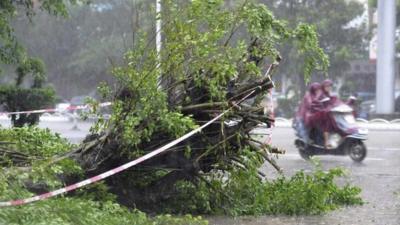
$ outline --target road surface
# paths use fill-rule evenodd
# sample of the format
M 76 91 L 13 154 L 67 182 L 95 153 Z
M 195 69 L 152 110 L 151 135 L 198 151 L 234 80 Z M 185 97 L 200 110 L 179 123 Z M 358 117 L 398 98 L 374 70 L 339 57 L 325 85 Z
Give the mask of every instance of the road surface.
M 367 203 L 361 206 L 347 207 L 331 212 L 321 216 L 299 216 L 295 217 L 281 216 L 271 216 L 234 218 L 218 217 L 210 218 L 210 224 L 221 225 L 237 225 L 241 224 L 252 225 L 325 225 L 400 225 L 400 131 L 396 131 L 370 130 L 369 139 L 366 143 L 368 150 L 367 158 L 361 163 L 354 163 L 349 157 L 341 156 L 319 156 L 323 168 L 327 169 L 340 166 L 349 171 L 349 181 L 362 188 L 362 197 Z M 287 150 L 286 155 L 282 156 L 277 159 L 278 163 L 283 169 L 285 174 L 290 175 L 299 170 L 312 170 L 314 165 L 304 160 L 299 156 L 293 143 L 294 139 L 294 133 L 292 129 L 288 128 L 275 128 L 273 132 L 273 145 Z M 270 165 L 266 165 L 261 169 L 270 176 L 277 176 Z

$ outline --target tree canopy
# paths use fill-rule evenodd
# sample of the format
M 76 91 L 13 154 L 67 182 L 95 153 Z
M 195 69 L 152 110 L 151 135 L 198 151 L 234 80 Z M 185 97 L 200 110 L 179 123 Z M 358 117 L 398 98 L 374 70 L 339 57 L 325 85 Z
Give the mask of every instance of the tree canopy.
M 11 0 L 2 0 L 0 4 L 0 63 L 11 64 L 17 64 L 24 60 L 26 57 L 23 47 L 19 43 L 16 38 L 14 33 L 14 29 L 12 24 L 12 20 L 18 17 L 26 16 L 30 19 L 35 15 L 38 10 L 45 11 L 53 15 L 58 15 L 67 16 L 67 2 L 76 4 L 77 0 L 23 0 L 19 1 Z
M 26 21 L 20 20 L 15 22 L 15 29 L 19 40 L 26 46 L 28 51 L 46 62 L 49 75 L 49 81 L 54 84 L 61 95 L 68 98 L 74 95 L 85 95 L 92 91 L 98 82 L 112 79 L 109 75 L 110 67 L 121 64 L 123 52 L 134 47 L 139 35 L 144 32 L 150 36 L 154 36 L 155 28 L 155 21 L 154 2 L 138 0 L 133 1 L 123 0 L 113 0 L 107 1 L 99 0 L 90 5 L 77 5 L 68 7 L 71 17 L 67 20 L 59 20 L 43 12 L 38 14 L 34 19 L 34 26 L 27 26 Z M 346 27 L 348 23 L 362 13 L 363 8 L 361 4 L 353 1 L 340 0 L 336 1 L 261 1 L 280 19 L 292 27 L 301 22 L 314 24 L 319 35 L 321 46 L 331 59 L 330 76 L 339 76 L 347 67 L 349 59 L 363 57 L 366 43 L 362 41 L 363 31 L 357 27 Z M 304 69 L 304 61 L 296 51 L 296 44 L 294 43 L 280 47 L 285 66 L 279 69 L 279 74 L 287 74 L 300 83 Z M 238 2 L 234 1 L 227 1 L 225 7 L 232 7 Z M 80 81 L 79 86 L 73 84 L 78 78 Z M 242 32 L 239 28 L 237 33 Z
M 342 75 L 349 65 L 349 61 L 353 59 L 362 58 L 366 58 L 366 49 L 367 43 L 365 37 L 366 33 L 364 27 L 351 26 L 351 22 L 363 14 L 364 8 L 362 4 L 356 1 L 340 0 L 325 1 L 323 0 L 285 0 L 279 1 L 267 0 L 261 1 L 268 5 L 278 18 L 286 20 L 289 27 L 302 22 L 312 24 L 318 33 L 321 46 L 329 57 L 330 61 L 330 65 L 328 69 L 328 75 L 332 78 Z M 279 73 L 285 74 L 289 77 L 301 73 L 301 69 L 303 60 L 293 48 L 293 45 L 289 44 L 282 48 L 282 56 L 287 59 Z M 301 78 L 297 80 L 296 84 L 301 84 Z
M 36 109 L 47 107 L 53 104 L 54 100 L 55 92 L 52 88 L 44 87 L 44 83 L 46 79 L 45 65 L 41 59 L 32 57 L 28 54 L 15 36 L 13 21 L 19 18 L 26 17 L 30 22 L 35 14 L 39 11 L 44 11 L 52 15 L 59 16 L 67 16 L 67 3 L 77 3 L 77 0 L 23 0 L 19 1 L 11 0 L 5 0 L 0 3 L 0 70 L 7 66 L 15 69 L 15 73 L 12 73 L 16 78 L 11 80 L 11 84 L 0 85 L 0 103 L 4 105 L 6 110 L 11 111 L 20 111 Z M 33 115 L 12 115 L 12 123 L 16 126 L 22 126 L 26 124 L 33 125 L 38 122 L 39 114 Z

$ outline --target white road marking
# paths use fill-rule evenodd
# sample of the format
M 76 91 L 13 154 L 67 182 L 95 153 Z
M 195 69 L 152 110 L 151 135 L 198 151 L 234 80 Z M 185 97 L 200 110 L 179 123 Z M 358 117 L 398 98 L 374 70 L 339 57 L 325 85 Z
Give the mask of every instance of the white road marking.
M 367 147 L 367 150 L 376 151 L 400 151 L 400 148 L 394 148 L 378 147 Z
M 278 161 L 279 159 L 288 158 L 292 158 L 301 159 L 301 156 L 297 154 L 289 153 L 282 155 L 279 156 Z M 382 161 L 386 159 L 380 158 L 368 157 L 368 156 L 364 159 L 367 161 Z M 316 157 L 326 156 L 330 156 L 328 155 L 321 155 L 319 156 Z

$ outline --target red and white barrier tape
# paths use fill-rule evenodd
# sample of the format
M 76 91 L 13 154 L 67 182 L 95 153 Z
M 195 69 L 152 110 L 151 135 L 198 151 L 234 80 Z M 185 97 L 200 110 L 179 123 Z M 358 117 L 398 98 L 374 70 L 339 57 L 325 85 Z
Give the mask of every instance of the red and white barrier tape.
M 66 110 L 53 109 L 55 108 L 47 109 L 31 110 L 27 111 L 11 112 L 0 112 L 0 115 L 12 115 L 29 114 L 48 113 L 64 111 L 71 110 L 85 109 L 91 107 L 90 105 L 83 105 L 81 106 L 70 106 L 65 109 Z M 109 102 L 103 102 L 105 103 L 100 103 L 99 106 L 102 107 L 110 106 L 113 103 Z
M 155 156 L 163 152 L 176 145 L 197 133 L 214 122 L 219 119 L 229 111 L 233 108 L 231 107 L 220 114 L 208 122 L 175 140 L 147 154 L 132 161 L 98 175 L 60 189 L 32 197 L 24 199 L 15 200 L 4 202 L 0 202 L 0 207 L 15 206 L 22 205 L 45 199 L 59 195 L 79 188 L 104 179 L 127 169 L 138 164 Z M 255 89 L 234 105 L 236 106 L 249 96 L 255 92 Z

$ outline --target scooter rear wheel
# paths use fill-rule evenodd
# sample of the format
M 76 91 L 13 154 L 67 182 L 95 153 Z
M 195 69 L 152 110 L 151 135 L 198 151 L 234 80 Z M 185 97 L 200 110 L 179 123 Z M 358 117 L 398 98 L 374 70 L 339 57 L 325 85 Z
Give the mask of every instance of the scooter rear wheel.
M 364 160 L 367 154 L 367 149 L 365 145 L 362 141 L 357 141 L 350 144 L 349 143 L 348 154 L 352 160 L 356 162 L 360 162 Z
M 299 140 L 296 140 L 295 143 L 296 147 L 298 148 L 299 154 L 304 160 L 310 160 L 310 156 L 311 158 L 312 154 L 310 154 L 305 143 Z
M 310 155 L 310 154 L 305 151 L 307 150 L 303 150 L 299 149 L 299 153 L 300 155 L 303 159 L 308 161 L 312 155 Z

